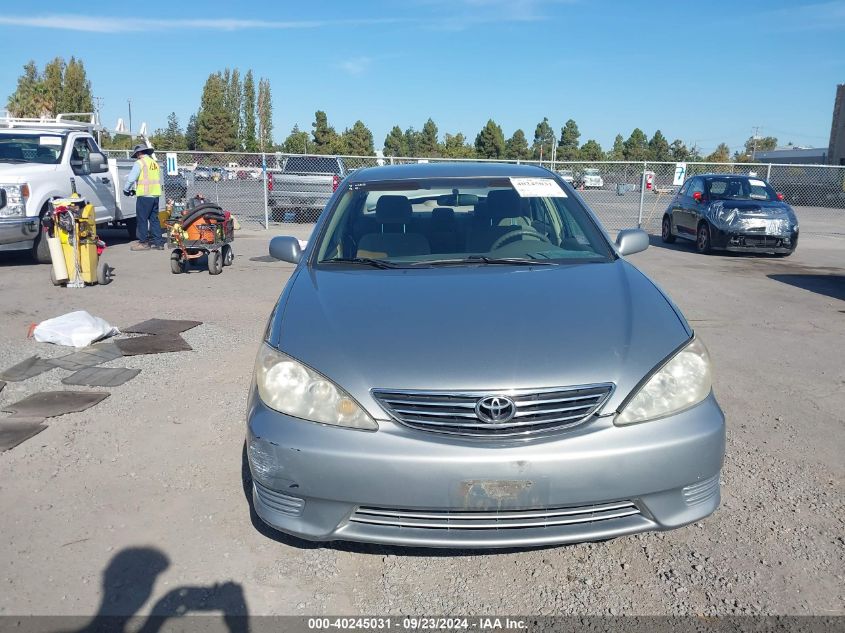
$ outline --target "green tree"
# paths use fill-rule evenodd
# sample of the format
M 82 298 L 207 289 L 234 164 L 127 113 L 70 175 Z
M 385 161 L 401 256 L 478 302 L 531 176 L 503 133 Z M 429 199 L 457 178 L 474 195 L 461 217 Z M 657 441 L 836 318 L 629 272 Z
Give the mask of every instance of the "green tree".
M 689 151 L 681 139 L 676 139 L 669 145 L 669 151 L 671 160 L 682 162 L 689 160 Z
M 192 113 L 185 130 L 185 138 L 187 149 L 192 150 L 198 149 L 197 126 L 197 116 Z
M 233 151 L 237 149 L 237 139 L 231 115 L 226 106 L 226 84 L 222 73 L 218 72 L 210 74 L 203 89 L 200 111 L 197 116 L 197 148 L 206 151 Z
M 705 160 L 708 162 L 720 162 L 722 163 L 730 161 L 730 149 L 726 143 L 721 142 L 712 153 L 707 156 Z
M 315 120 L 312 124 L 313 153 L 320 154 L 329 154 L 337 152 L 339 148 L 340 142 L 339 136 L 333 127 L 328 124 L 326 112 L 320 110 L 315 113 Z
M 454 135 L 447 133 L 445 134 L 442 149 L 443 156 L 449 158 L 470 158 L 475 157 L 475 149 L 467 143 L 466 139 L 462 133 L 459 132 Z
M 254 79 L 252 70 L 250 68 L 246 73 L 243 83 L 243 89 L 241 102 L 242 106 L 243 136 L 243 143 L 245 151 L 250 152 L 254 152 L 258 151 L 258 141 L 256 135 L 256 99 Z
M 599 143 L 593 139 L 589 139 L 584 143 L 579 152 L 581 160 L 592 161 L 601 161 L 604 157 L 604 153 Z
M 663 135 L 661 131 L 657 130 L 654 134 L 648 145 L 648 152 L 650 160 L 659 161 L 667 161 L 671 159 L 670 147 L 667 140 Z
M 505 154 L 505 141 L 503 132 L 500 126 L 490 119 L 478 134 L 475 141 L 475 146 L 477 155 L 482 158 L 492 158 L 494 159 L 503 158 Z
M 261 78 L 259 81 L 257 103 L 258 135 L 259 150 L 264 151 L 268 150 L 273 147 L 272 126 L 272 101 L 270 84 L 268 79 Z
M 135 140 L 127 134 L 118 134 L 112 137 L 108 132 L 104 131 L 101 134 L 101 139 L 100 146 L 104 149 L 125 150 L 134 148 Z
M 561 131 L 561 135 L 558 144 L 558 150 L 556 156 L 557 160 L 579 160 L 579 154 L 580 132 L 576 123 L 573 119 L 568 119 Z
M 358 120 L 354 124 L 351 129 L 345 129 L 342 135 L 341 140 L 343 148 L 343 153 L 350 154 L 356 156 L 373 156 L 375 153 L 372 133 L 362 121 Z
M 437 126 L 430 117 L 425 123 L 419 136 L 417 146 L 417 155 L 427 157 L 436 157 L 440 155 L 440 150 Z
M 81 60 L 71 57 L 65 69 L 59 106 L 59 112 L 79 112 L 84 113 L 93 112 L 93 101 L 91 83 L 87 78 L 85 69 Z M 80 117 L 81 120 L 87 117 Z
M 412 126 L 405 130 L 404 135 L 404 147 L 406 148 L 407 156 L 414 157 L 421 156 L 419 149 L 421 134 Z
M 181 129 L 175 112 L 171 112 L 168 118 L 168 124 L 166 129 L 157 129 L 150 139 L 153 146 L 158 150 L 180 151 L 188 149 L 187 142 L 184 134 Z
M 555 135 L 553 130 L 549 123 L 548 118 L 544 117 L 542 121 L 536 126 L 535 130 L 534 141 L 532 146 L 534 158 L 540 160 L 550 160 L 552 155 L 552 149 L 555 142 Z
M 18 78 L 16 90 L 8 97 L 7 108 L 12 116 L 19 117 L 40 117 L 47 105 L 47 97 L 36 63 L 31 60 L 24 65 L 24 73 Z
M 225 87 L 225 97 L 224 101 L 226 110 L 231 120 L 238 148 L 244 150 L 242 123 L 241 117 L 242 105 L 242 89 L 239 70 L 236 68 L 230 71 L 227 67 L 224 72 L 223 79 Z
M 639 128 L 635 128 L 627 140 L 623 144 L 623 159 L 633 161 L 643 161 L 648 159 L 648 140 L 644 132 Z
M 756 154 L 760 152 L 771 151 L 777 147 L 777 138 L 772 136 L 758 137 L 751 136 L 746 141 L 744 146 L 745 150 L 745 154 L 751 160 L 756 158 Z
M 509 139 L 505 142 L 505 158 L 515 160 L 529 160 L 532 156 L 532 151 L 528 144 L 528 142 L 522 129 L 517 129 Z
M 62 58 L 56 57 L 50 62 L 46 64 L 43 72 L 42 79 L 47 101 L 49 111 L 52 116 L 56 116 L 59 112 L 59 106 L 61 102 L 64 87 L 65 63 Z
M 399 126 L 395 125 L 393 127 L 385 138 L 383 152 L 387 156 L 391 156 L 396 157 L 408 155 L 404 134 Z
M 613 146 L 611 150 L 607 153 L 607 160 L 613 160 L 620 161 L 624 159 L 624 140 L 622 134 L 617 134 L 614 140 Z
M 284 141 L 282 145 L 282 150 L 287 153 L 300 154 L 306 154 L 308 149 L 309 134 L 305 131 L 301 131 L 297 124 L 295 124 L 287 138 Z

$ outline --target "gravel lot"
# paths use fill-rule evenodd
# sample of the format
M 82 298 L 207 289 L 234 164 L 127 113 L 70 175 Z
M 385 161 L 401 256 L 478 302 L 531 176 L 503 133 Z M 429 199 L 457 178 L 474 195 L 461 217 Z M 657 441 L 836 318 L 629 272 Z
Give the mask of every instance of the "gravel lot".
M 205 324 L 184 334 L 195 351 L 117 359 L 107 366 L 141 368 L 140 374 L 90 411 L 51 419 L 45 432 L 0 456 L 0 614 L 110 614 L 216 610 L 255 614 L 448 614 L 491 613 L 556 614 L 845 614 L 845 513 L 843 509 L 843 425 L 845 406 L 845 224 L 812 227 L 802 219 L 803 238 L 794 257 L 698 256 L 686 245 L 664 246 L 655 238 L 651 249 L 630 259 L 666 289 L 707 343 L 716 367 L 716 391 L 729 422 L 722 507 L 706 521 L 679 530 L 621 538 L 603 543 L 513 551 L 474 552 L 413 550 L 344 544 L 317 546 L 272 533 L 251 517 L 244 484 L 242 454 L 246 396 L 254 355 L 267 317 L 292 268 L 265 256 L 269 232 L 242 231 L 235 242 L 236 262 L 217 278 L 202 271 L 172 276 L 165 253 L 133 253 L 115 233 L 105 257 L 116 270 L 113 285 L 81 290 L 52 288 L 47 267 L 31 265 L 25 257 L 0 253 L 0 368 L 35 354 L 52 357 L 69 351 L 25 339 L 29 324 L 76 309 L 85 309 L 120 327 L 153 317 L 203 320 Z M 56 369 L 28 381 L 8 384 L 0 396 L 2 406 L 43 389 L 60 389 L 65 370 Z M 299 224 L 291 229 L 305 238 L 311 227 Z

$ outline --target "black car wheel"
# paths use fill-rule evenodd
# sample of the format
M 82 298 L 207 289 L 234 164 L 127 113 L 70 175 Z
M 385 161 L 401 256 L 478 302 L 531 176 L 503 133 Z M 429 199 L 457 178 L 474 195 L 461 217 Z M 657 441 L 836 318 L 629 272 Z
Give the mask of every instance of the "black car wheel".
M 668 215 L 663 217 L 662 226 L 661 237 L 663 242 L 670 244 L 676 242 L 676 237 L 672 234 L 671 225 L 671 221 Z
M 701 254 L 710 254 L 712 248 L 710 228 L 707 222 L 701 222 L 698 227 L 696 241 L 696 250 Z

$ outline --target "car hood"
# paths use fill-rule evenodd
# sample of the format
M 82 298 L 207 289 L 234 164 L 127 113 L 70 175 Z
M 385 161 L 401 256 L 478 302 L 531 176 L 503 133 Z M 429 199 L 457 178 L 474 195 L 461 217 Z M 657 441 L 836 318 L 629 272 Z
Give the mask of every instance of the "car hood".
M 690 337 L 688 327 L 663 294 L 642 273 L 622 259 L 606 263 L 529 267 L 488 266 L 464 268 L 415 269 L 303 268 L 292 278 L 271 324 L 269 343 L 334 380 L 379 419 L 386 416 L 369 394 L 371 389 L 492 390 L 557 387 L 604 383 L 615 383 L 616 389 L 604 412 L 612 411 L 654 366 Z
M 45 164 L 39 163 L 13 163 L 0 161 L 0 183 L 23 183 L 41 174 L 46 174 L 56 171 L 58 165 Z
M 726 231 L 745 232 L 762 232 L 768 235 L 779 235 L 788 236 L 798 222 L 794 212 L 788 204 L 780 201 L 734 200 L 716 200 L 710 202 L 705 212 L 706 217 L 718 228 Z

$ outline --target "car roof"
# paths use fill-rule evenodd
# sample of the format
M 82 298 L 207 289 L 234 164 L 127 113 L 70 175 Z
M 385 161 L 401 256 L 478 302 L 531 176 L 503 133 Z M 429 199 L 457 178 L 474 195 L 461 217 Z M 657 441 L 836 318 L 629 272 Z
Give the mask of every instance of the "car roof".
M 408 180 L 434 178 L 455 178 L 492 177 L 496 178 L 519 177 L 554 177 L 553 173 L 547 169 L 533 165 L 487 162 L 438 162 L 436 163 L 416 163 L 362 168 L 355 171 L 350 177 L 353 182 L 368 182 L 394 180 Z
M 758 176 L 752 176 L 747 174 L 725 173 L 709 173 L 707 174 L 702 174 L 692 177 L 715 178 L 723 178 L 727 177 L 734 178 L 747 178 L 762 179 Z

